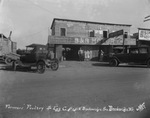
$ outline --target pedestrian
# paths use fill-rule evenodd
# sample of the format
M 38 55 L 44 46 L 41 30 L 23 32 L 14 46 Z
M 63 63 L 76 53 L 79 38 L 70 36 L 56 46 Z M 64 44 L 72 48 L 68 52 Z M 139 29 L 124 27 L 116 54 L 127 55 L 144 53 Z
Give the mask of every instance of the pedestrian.
M 84 51 L 85 58 L 86 62 L 88 58 L 88 54 L 87 50 Z
M 66 59 L 66 49 L 63 49 L 62 53 L 63 57 L 63 61 L 67 60 Z
M 90 50 L 89 53 L 90 61 L 92 58 L 92 50 Z
M 82 49 L 82 55 L 81 53 L 82 57 L 82 61 L 84 61 L 85 57 L 85 54 L 83 53 L 85 53 Z
M 100 50 L 100 61 L 103 61 L 103 57 L 104 53 L 103 50 Z
M 81 47 L 79 51 L 78 50 L 79 61 L 82 61 L 82 58 L 83 50 L 81 50 Z

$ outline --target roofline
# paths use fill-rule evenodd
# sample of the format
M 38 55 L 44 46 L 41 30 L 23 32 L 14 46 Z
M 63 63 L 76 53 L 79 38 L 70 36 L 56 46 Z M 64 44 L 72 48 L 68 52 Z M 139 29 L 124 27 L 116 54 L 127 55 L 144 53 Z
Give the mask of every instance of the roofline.
M 150 30 L 150 29 L 146 28 L 138 28 L 139 31 L 140 29 L 143 30 Z
M 7 40 L 7 38 L 4 34 L 0 34 L 2 36 L 4 37 L 2 38 L 6 38 Z
M 66 19 L 54 18 L 51 25 L 51 30 L 54 24 L 55 20 L 64 21 L 76 22 L 87 23 L 95 24 L 99 24 L 112 25 L 116 25 L 127 26 L 131 27 L 133 25 L 125 24 L 121 24 L 107 23 L 98 22 L 86 21 L 76 20 Z

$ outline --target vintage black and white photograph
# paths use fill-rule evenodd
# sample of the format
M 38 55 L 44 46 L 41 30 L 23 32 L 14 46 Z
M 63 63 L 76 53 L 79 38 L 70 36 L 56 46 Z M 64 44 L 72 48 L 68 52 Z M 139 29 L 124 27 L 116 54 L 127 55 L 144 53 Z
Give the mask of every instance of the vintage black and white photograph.
M 150 0 L 0 0 L 0 118 L 150 118 Z

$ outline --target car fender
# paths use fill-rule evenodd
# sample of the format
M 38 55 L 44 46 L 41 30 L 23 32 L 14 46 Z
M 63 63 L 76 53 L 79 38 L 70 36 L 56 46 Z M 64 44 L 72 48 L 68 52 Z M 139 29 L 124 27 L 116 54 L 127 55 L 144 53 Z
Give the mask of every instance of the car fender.
M 44 62 L 46 65 L 46 59 L 41 59 L 37 61 L 37 65 L 39 62 Z
M 148 57 L 146 61 L 146 64 L 150 59 L 150 57 Z
M 112 59 L 116 59 L 120 64 L 120 60 L 115 56 L 113 56 L 109 59 L 111 60 Z

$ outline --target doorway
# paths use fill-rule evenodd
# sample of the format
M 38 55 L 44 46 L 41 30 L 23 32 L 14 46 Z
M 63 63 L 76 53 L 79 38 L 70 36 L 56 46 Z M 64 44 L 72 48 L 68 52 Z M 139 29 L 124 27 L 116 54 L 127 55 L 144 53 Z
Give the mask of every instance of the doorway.
M 78 52 L 81 46 L 77 45 L 63 45 L 63 52 L 62 50 L 63 60 L 71 61 L 69 60 L 75 61 L 79 60 Z

